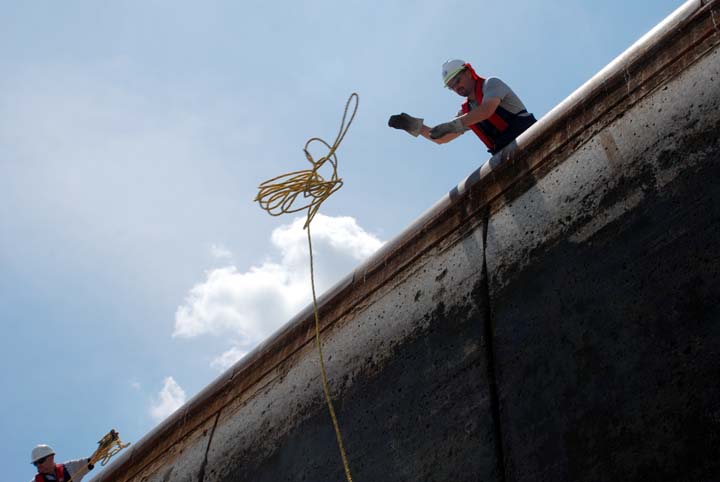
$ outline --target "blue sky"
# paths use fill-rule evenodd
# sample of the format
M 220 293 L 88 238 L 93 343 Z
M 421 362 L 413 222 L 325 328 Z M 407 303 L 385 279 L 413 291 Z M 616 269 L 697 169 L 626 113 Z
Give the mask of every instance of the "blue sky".
M 670 0 L 637 1 L 395 2 L 254 2 L 158 0 L 111 2 L 3 2 L 0 12 L 0 315 L 6 337 L 1 359 L 0 444 L 8 480 L 31 478 L 29 451 L 37 443 L 51 443 L 62 460 L 91 454 L 99 437 L 115 427 L 126 441 L 136 441 L 181 402 L 193 396 L 232 362 L 287 320 L 309 301 L 304 235 L 293 217 L 272 218 L 252 203 L 259 182 L 288 171 L 308 168 L 301 150 L 309 136 L 334 140 L 346 98 L 354 91 L 361 96 L 357 117 L 338 153 L 345 186 L 324 204 L 315 233 L 320 286 L 326 288 L 400 231 L 488 157 L 471 133 L 441 147 L 387 127 L 388 116 L 403 111 L 426 119 L 430 126 L 453 118 L 461 99 L 441 87 L 440 66 L 448 58 L 468 59 L 481 75 L 500 77 L 512 86 L 538 119 L 681 4 Z

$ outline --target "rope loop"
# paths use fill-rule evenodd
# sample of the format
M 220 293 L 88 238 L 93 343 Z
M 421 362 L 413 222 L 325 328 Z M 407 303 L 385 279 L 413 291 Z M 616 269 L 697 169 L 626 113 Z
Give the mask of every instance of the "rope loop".
M 98 442 L 99 447 L 91 457 L 91 463 L 94 464 L 100 461 L 102 466 L 105 466 L 110 459 L 112 457 L 131 444 L 129 443 L 122 443 L 119 437 L 119 433 L 113 429 Z
M 100 462 L 101 466 L 105 466 L 114 455 L 130 445 L 130 443 L 123 443 L 119 437 L 119 433 L 113 429 L 98 442 L 98 447 L 95 452 L 91 455 L 89 464 L 94 465 Z M 73 478 L 72 475 L 67 482 L 72 482 Z
M 337 172 L 338 161 L 335 153 L 346 134 L 356 114 L 359 103 L 359 97 L 357 93 L 352 93 L 346 103 L 338 134 L 332 145 L 317 137 L 310 138 L 306 143 L 303 149 L 306 159 L 311 165 L 312 169 L 291 172 L 275 177 L 264 182 L 259 185 L 259 191 L 255 199 L 270 215 L 274 216 L 308 210 L 307 219 L 303 227 L 307 228 L 324 201 L 343 186 L 343 182 Z M 314 143 L 319 143 L 327 148 L 328 152 L 316 161 L 310 152 L 309 147 Z M 330 178 L 326 180 L 319 171 L 328 161 L 332 169 Z M 354 105 L 349 120 L 347 115 L 354 100 Z

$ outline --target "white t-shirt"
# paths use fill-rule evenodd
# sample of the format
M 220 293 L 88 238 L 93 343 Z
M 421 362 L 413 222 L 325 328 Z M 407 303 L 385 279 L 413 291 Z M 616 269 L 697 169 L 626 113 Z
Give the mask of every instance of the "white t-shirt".
M 516 114 L 527 109 L 523 103 L 510 87 L 497 77 L 488 77 L 483 84 L 483 97 L 499 98 L 502 99 L 499 106 L 511 113 Z M 470 105 L 471 109 L 477 107 L 477 103 L 471 100 Z M 529 116 L 529 113 L 524 113 L 519 116 Z

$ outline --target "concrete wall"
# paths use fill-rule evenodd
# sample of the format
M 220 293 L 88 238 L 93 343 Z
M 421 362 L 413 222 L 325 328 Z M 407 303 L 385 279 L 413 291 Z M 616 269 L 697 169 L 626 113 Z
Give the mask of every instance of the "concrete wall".
M 714 52 L 641 101 L 556 166 L 536 179 L 530 188 L 500 208 L 489 220 L 486 255 L 490 276 L 490 298 L 507 480 L 647 480 L 720 481 L 720 388 L 720 85 L 720 57 Z
M 470 176 L 392 242 L 321 299 L 323 338 L 331 386 L 355 481 L 590 481 L 599 480 L 720 481 L 720 282 L 720 59 L 719 2 L 691 1 L 545 117 L 513 145 Z M 322 393 L 311 311 L 306 310 L 110 465 L 95 481 L 343 481 L 345 476 Z

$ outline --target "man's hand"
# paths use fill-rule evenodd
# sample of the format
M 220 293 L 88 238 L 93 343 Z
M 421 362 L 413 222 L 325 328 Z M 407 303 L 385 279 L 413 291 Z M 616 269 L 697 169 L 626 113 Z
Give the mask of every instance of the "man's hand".
M 415 137 L 416 137 L 420 134 L 423 124 L 423 119 L 413 117 L 405 113 L 402 113 L 398 115 L 393 115 L 389 118 L 388 125 L 391 127 L 404 130 Z
M 436 126 L 431 129 L 429 134 L 432 139 L 437 139 L 441 138 L 446 135 L 452 133 L 462 133 L 466 130 L 460 118 L 456 118 L 456 119 L 450 122 L 440 124 Z

